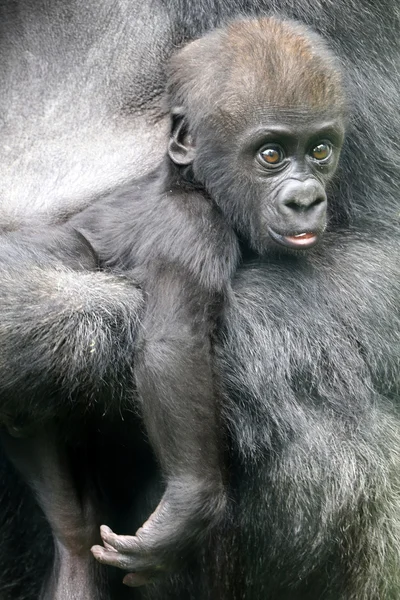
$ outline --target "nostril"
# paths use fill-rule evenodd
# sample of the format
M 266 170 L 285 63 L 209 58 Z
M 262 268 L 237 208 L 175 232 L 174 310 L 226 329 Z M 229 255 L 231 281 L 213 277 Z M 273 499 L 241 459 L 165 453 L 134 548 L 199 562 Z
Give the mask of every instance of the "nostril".
M 314 201 L 314 202 L 310 204 L 309 208 L 318 206 L 319 205 L 325 202 L 325 197 L 321 197 L 323 196 L 319 197 Z
M 295 212 L 301 212 L 307 209 L 305 207 L 294 201 L 290 201 L 292 202 L 285 203 L 287 207 L 291 210 Z
M 287 202 L 285 202 L 285 206 L 291 210 L 291 211 L 299 213 L 300 212 L 305 212 L 318 206 L 326 202 L 325 196 L 321 196 L 312 201 L 305 201 L 307 202 L 294 200 Z

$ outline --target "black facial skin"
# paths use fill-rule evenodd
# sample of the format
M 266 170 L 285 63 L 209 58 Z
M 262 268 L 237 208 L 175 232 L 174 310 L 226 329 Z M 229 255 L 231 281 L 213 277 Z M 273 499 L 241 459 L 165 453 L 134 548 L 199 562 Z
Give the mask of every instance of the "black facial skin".
M 269 135 L 265 135 L 265 145 L 256 157 L 261 169 L 259 175 L 266 189 L 264 193 L 268 198 L 263 213 L 266 228 L 272 240 L 287 247 L 298 248 L 308 248 L 317 243 L 327 224 L 327 202 L 326 187 L 336 169 L 343 137 L 339 123 L 325 124 L 313 123 L 303 131 L 287 128 L 271 127 Z M 272 159 L 268 153 L 266 159 L 263 154 L 271 143 L 277 145 L 272 156 L 275 161 L 272 165 L 267 161 Z M 326 156 L 320 159 L 315 157 L 318 147 L 326 150 Z
M 271 251 L 271 244 L 295 250 L 309 249 L 319 242 L 326 227 L 328 203 L 326 189 L 336 170 L 344 136 L 344 119 L 322 119 L 303 111 L 299 114 L 276 111 L 273 116 L 259 116 L 259 128 L 237 133 L 237 140 L 232 140 L 233 153 L 223 157 L 223 149 L 213 163 L 220 161 L 224 166 L 230 161 L 237 166 L 232 174 L 232 185 L 229 190 L 217 190 L 207 180 L 203 183 L 217 199 L 223 211 L 229 212 L 226 202 L 232 203 L 239 190 L 244 199 L 238 197 L 237 203 L 243 205 L 240 222 L 233 220 L 233 225 L 253 249 L 261 254 Z M 275 162 L 268 162 L 263 153 L 268 150 L 276 152 L 273 156 Z M 200 144 L 212 145 L 211 140 L 201 141 Z M 248 214 L 244 213 L 247 204 Z

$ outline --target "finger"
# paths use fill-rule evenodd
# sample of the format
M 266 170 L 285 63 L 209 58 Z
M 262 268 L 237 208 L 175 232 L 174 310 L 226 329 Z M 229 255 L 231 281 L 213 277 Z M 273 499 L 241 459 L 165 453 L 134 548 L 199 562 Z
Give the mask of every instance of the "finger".
M 104 545 L 105 549 L 113 552 L 117 552 L 118 551 L 106 542 L 103 540 Z
M 103 564 L 110 566 L 114 566 L 123 569 L 130 570 L 134 570 L 134 567 L 132 563 L 132 559 L 130 556 L 118 553 L 114 550 L 106 550 L 103 546 L 96 545 L 91 548 L 91 551 L 96 560 Z
M 143 545 L 140 544 L 140 540 L 137 536 L 116 535 L 108 526 L 101 526 L 100 530 L 102 539 L 105 546 L 109 546 L 120 552 L 124 552 L 135 553 L 143 551 Z
M 139 572 L 154 570 L 154 558 L 150 557 L 138 557 L 128 554 L 121 553 L 114 550 L 110 551 L 101 546 L 97 545 L 91 548 L 91 551 L 95 559 L 101 563 L 109 566 L 113 566 L 130 572 L 134 572 L 141 571 Z

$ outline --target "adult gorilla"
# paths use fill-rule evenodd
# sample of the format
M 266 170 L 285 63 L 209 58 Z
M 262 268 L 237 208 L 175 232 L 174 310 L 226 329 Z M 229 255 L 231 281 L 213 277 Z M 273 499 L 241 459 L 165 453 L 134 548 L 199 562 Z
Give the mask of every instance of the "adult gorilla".
M 2 164 L 0 213 L 4 229 L 0 255 L 2 286 L 0 341 L 0 394 L 2 421 L 13 435 L 2 435 L 7 451 L 23 475 L 22 480 L 4 456 L 1 507 L 2 534 L 0 599 L 37 599 L 47 572 L 47 599 L 188 598 L 307 600 L 396 599 L 400 597 L 400 425 L 396 401 L 398 397 L 399 315 L 398 146 L 400 123 L 398 112 L 399 14 L 395 0 L 373 5 L 366 1 L 315 2 L 311 0 L 264 2 L 134 2 L 127 0 L 77 3 L 5 0 L 0 9 Z M 53 558 L 49 527 L 23 478 L 37 489 L 38 480 L 51 491 L 64 471 L 70 478 L 45 510 L 54 529 L 65 506 L 76 522 L 61 547 L 78 547 L 96 538 L 98 522 L 105 521 L 120 533 L 131 533 L 160 497 L 158 474 L 129 401 L 130 366 L 141 299 L 137 290 L 122 279 L 88 271 L 76 261 L 83 248 L 72 248 L 69 265 L 62 265 L 51 242 L 45 253 L 37 242 L 24 240 L 16 230 L 21 223 L 61 221 L 112 187 L 157 165 L 165 129 L 160 100 L 165 60 L 173 47 L 241 11 L 249 14 L 272 9 L 304 21 L 329 38 L 349 74 L 349 92 L 354 101 L 353 118 L 333 202 L 329 234 L 311 261 L 271 259 L 263 264 L 248 263 L 237 276 L 234 295 L 221 327 L 221 343 L 216 352 L 225 384 L 224 414 L 232 501 L 229 519 L 201 554 L 184 571 L 151 587 L 133 591 L 121 585 L 121 574 L 91 563 L 92 575 L 81 580 L 75 569 L 61 575 L 64 586 L 53 590 L 49 566 Z M 59 469 L 45 461 L 51 455 Z

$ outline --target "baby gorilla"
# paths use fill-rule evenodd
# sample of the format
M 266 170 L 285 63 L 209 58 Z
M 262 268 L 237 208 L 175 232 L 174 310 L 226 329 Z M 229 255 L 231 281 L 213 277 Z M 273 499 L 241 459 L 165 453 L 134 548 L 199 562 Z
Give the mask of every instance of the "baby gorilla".
M 337 62 L 320 38 L 298 23 L 272 18 L 238 20 L 186 46 L 171 59 L 167 95 L 172 124 L 166 155 L 155 171 L 87 209 L 68 223 L 91 243 L 103 269 L 119 270 L 142 284 L 147 303 L 135 363 L 135 377 L 146 429 L 165 476 L 166 489 L 156 510 L 134 536 L 118 536 L 105 526 L 100 530 L 105 546 L 94 546 L 91 551 L 100 562 L 133 572 L 123 580 L 129 585 L 139 585 L 158 571 L 170 567 L 200 540 L 221 517 L 226 504 L 218 422 L 217 398 L 212 363 L 212 334 L 244 247 L 260 255 L 276 252 L 302 253 L 318 243 L 327 224 L 327 185 L 335 172 L 343 140 L 346 108 Z

